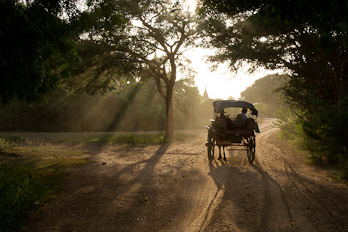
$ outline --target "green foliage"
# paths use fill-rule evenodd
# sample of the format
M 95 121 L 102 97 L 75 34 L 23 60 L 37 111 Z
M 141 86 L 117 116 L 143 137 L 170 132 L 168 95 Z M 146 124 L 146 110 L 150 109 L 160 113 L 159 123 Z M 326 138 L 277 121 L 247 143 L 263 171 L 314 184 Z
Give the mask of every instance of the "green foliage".
M 21 1 L 6 0 L 0 2 L 0 66 L 0 99 L 1 103 L 7 103 L 13 99 L 17 99 L 28 102 L 40 100 L 51 90 L 55 88 L 61 78 L 69 77 L 69 67 L 75 62 L 76 56 L 75 44 L 73 40 L 72 30 L 69 24 L 59 17 L 65 7 L 62 7 L 64 1 L 26 1 L 26 4 Z M 64 12 L 72 12 L 67 9 Z
M 129 86 L 124 88 L 119 94 L 114 92 L 103 95 L 97 95 L 91 96 L 86 94 L 74 95 L 60 89 L 48 96 L 47 101 L 43 103 L 35 104 L 28 106 L 21 103 L 14 103 L 10 105 L 2 107 L 0 113 L 0 128 L 4 131 L 109 131 L 120 130 L 124 131 L 145 130 L 160 130 L 162 125 L 161 121 L 164 117 L 162 112 L 164 107 L 163 101 L 154 88 L 147 85 L 139 87 L 140 89 Z M 152 106 L 148 107 L 149 103 Z
M 313 158 L 318 159 L 325 157 L 327 163 L 335 163 L 339 162 L 344 164 L 348 164 L 348 147 L 347 143 L 348 139 L 348 133 L 345 129 L 348 125 L 347 119 L 348 115 L 348 109 L 342 111 L 337 113 L 334 108 L 333 110 L 328 109 L 328 110 L 320 112 L 314 117 L 308 117 L 308 120 L 303 122 L 303 128 L 305 133 L 308 137 L 309 141 L 305 144 L 309 151 L 313 154 Z
M 75 143 L 77 142 L 79 143 L 83 142 L 90 143 L 111 144 L 115 144 L 136 145 L 141 145 L 156 144 L 160 144 L 164 143 L 164 135 L 162 134 L 135 134 L 132 133 L 128 134 L 114 134 L 99 136 L 89 136 L 75 139 L 71 139 L 67 140 Z
M 109 139 L 108 143 L 118 143 L 131 145 L 138 144 L 159 144 L 164 143 L 164 135 L 159 135 L 161 136 L 155 135 L 140 135 L 131 134 L 127 135 L 120 135 Z
M 291 72 L 289 84 L 284 90 L 288 103 L 296 104 L 304 110 L 312 105 L 308 100 L 313 97 L 327 104 L 336 105 L 339 110 L 343 100 L 346 96 L 348 86 L 347 81 L 348 54 L 340 52 L 346 50 L 348 34 L 347 25 L 348 10 L 343 6 L 347 5 L 347 1 L 340 1 L 340 3 L 297 0 L 285 1 L 271 1 L 267 0 L 257 1 L 221 1 L 209 0 L 203 1 L 202 16 L 202 29 L 210 39 L 208 45 L 218 48 L 218 54 L 211 60 L 230 62 L 231 67 L 242 64 L 242 61 L 250 61 L 255 67 L 262 66 L 272 69 L 283 68 Z M 229 21 L 225 19 L 234 18 Z
M 202 126 L 200 122 L 202 115 L 199 114 L 200 105 L 202 97 L 200 95 L 197 87 L 193 86 L 193 80 L 189 80 L 180 80 L 176 82 L 173 95 L 174 99 L 174 108 L 175 124 L 175 128 L 181 130 L 197 128 L 197 127 Z
M 20 229 L 22 219 L 30 212 L 34 209 L 43 204 L 46 200 L 52 196 L 55 187 L 59 178 L 56 178 L 61 174 L 57 171 L 52 173 L 42 170 L 36 170 L 20 167 L 16 167 L 0 166 L 0 217 L 1 231 L 11 231 Z
M 281 98 L 280 92 L 280 88 L 283 87 L 288 80 L 288 77 L 285 75 L 268 75 L 266 76 L 261 78 L 255 81 L 252 86 L 249 87 L 241 93 L 241 98 L 254 103 L 261 102 L 270 105 L 276 105 L 278 106 L 284 104 L 284 103 Z
M 337 164 L 342 168 L 343 172 L 342 177 L 346 180 L 348 180 L 348 149 L 347 144 L 348 138 L 348 134 L 345 129 L 348 125 L 347 119 L 348 115 L 348 109 L 345 109 L 337 113 L 335 108 L 328 108 L 319 112 L 314 112 L 311 114 L 307 114 L 298 110 L 296 114 L 289 108 L 285 108 L 278 112 L 278 120 L 276 124 L 281 128 L 280 136 L 288 140 L 293 144 L 309 151 L 310 153 L 310 160 L 315 163 L 320 164 Z
M 166 106 L 165 114 L 166 120 L 166 137 L 169 142 L 174 136 L 173 107 L 172 101 L 173 97 L 173 91 L 178 72 L 186 70 L 182 51 L 184 47 L 191 46 L 194 44 L 196 36 L 195 23 L 195 18 L 187 9 L 177 2 L 162 0 L 149 1 L 137 0 L 132 2 L 125 0 L 103 0 L 101 1 L 87 1 L 88 10 L 86 14 L 97 20 L 95 26 L 85 32 L 85 36 L 80 37 L 82 46 L 86 46 L 83 50 L 86 54 L 93 53 L 85 59 L 93 62 L 87 68 L 87 72 L 82 72 L 83 79 L 88 81 L 82 83 L 87 91 L 100 88 L 108 90 L 117 87 L 121 81 L 126 79 L 129 82 L 137 83 L 151 79 L 156 81 L 156 87 Z M 121 15 L 124 22 L 124 26 L 120 31 L 117 25 L 120 21 L 114 20 L 114 14 Z M 162 53 L 161 57 L 157 57 L 158 50 Z M 93 48 L 91 50 L 85 48 L 87 47 Z M 98 52 L 93 54 L 94 50 Z
M 253 85 L 247 88 L 245 91 L 241 92 L 241 99 L 248 101 L 252 103 L 257 103 L 257 108 L 261 116 L 276 117 L 276 112 L 280 106 L 286 105 L 281 95 L 280 90 L 285 84 L 288 80 L 288 77 L 284 75 L 268 75 L 255 81 Z
M 277 117 L 277 122 L 276 120 L 275 125 L 279 127 L 281 130 L 279 134 L 280 136 L 281 137 L 289 141 L 292 145 L 300 147 L 304 148 L 303 147 L 303 142 L 305 135 L 300 121 L 299 121 L 297 116 L 291 108 L 287 107 L 280 107 L 276 113 Z
M 20 138 L 21 137 L 15 134 L 3 134 L 5 135 L 0 134 L 0 144 L 3 143 L 14 144 L 12 143 L 16 144 L 20 144 L 21 142 L 25 141 L 24 139 Z
M 260 117 L 269 117 L 273 118 L 277 117 L 277 114 L 276 114 L 279 109 L 279 106 L 275 105 L 266 104 L 261 102 L 262 103 L 254 103 L 254 105 L 257 109 Z M 248 102 L 253 102 L 251 101 L 250 101 Z
M 64 168 L 84 164 L 91 162 L 85 158 L 85 152 L 75 150 L 70 147 L 66 148 L 59 146 L 46 145 L 42 142 L 38 143 L 37 142 L 23 139 L 18 135 L 13 134 L 1 133 L 0 136 L 0 213 L 0 231 L 27 231 L 22 222 L 27 216 L 35 215 L 37 207 L 38 208 L 57 193 L 62 185 L 64 180 Z

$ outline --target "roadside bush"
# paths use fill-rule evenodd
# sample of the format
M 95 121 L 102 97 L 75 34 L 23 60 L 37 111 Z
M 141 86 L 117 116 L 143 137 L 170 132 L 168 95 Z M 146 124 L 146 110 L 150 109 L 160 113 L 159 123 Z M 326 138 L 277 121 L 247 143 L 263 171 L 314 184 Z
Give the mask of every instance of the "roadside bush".
M 136 134 L 130 133 L 132 134 L 114 134 L 98 136 L 88 136 L 71 140 L 67 140 L 74 143 L 79 143 L 83 142 L 90 143 L 113 144 L 139 145 L 156 144 L 160 144 L 164 143 L 164 133 L 156 134 Z
M 0 166 L 0 226 L 0 231 L 4 232 L 21 229 L 21 220 L 30 212 L 38 206 L 45 202 L 52 195 L 53 191 L 54 182 L 57 176 L 58 172 L 50 172 L 41 170 L 41 171 L 20 167 L 16 167 Z
M 117 135 L 109 136 L 101 138 L 102 140 L 107 142 L 108 143 L 115 143 L 132 145 L 141 144 L 157 144 L 164 143 L 164 136 L 162 135 L 141 135 L 131 134 L 128 134 L 124 135 Z
M 298 118 L 290 108 L 286 107 L 280 107 L 277 112 L 277 119 L 275 123 L 275 125 L 279 127 L 281 130 L 279 134 L 280 137 L 289 141 L 292 145 L 296 146 L 304 148 L 303 147 L 303 142 L 305 135 L 303 131 L 302 125 L 298 119 Z
M 18 144 L 24 141 L 24 139 L 20 138 L 20 136 L 13 134 L 7 134 L 1 135 L 0 133 L 0 143 L 4 143 L 13 144 L 13 143 Z
M 288 140 L 294 145 L 298 146 L 310 152 L 310 158 L 313 163 L 320 164 L 339 164 L 342 168 L 343 171 L 342 178 L 348 181 L 348 131 L 345 129 L 348 128 L 348 109 L 343 109 L 339 112 L 334 108 L 326 107 L 326 108 L 318 112 L 311 114 L 295 113 L 289 109 L 283 109 L 278 112 L 278 119 L 276 123 L 279 127 L 281 129 L 280 136 Z
M 303 128 L 305 133 L 308 137 L 305 144 L 308 150 L 313 154 L 313 158 L 321 160 L 328 163 L 335 163 L 346 164 L 348 160 L 348 132 L 346 129 L 348 126 L 348 109 L 338 112 L 333 109 L 329 109 L 318 113 L 315 117 L 311 117 L 311 119 L 303 122 Z
M 277 110 L 282 106 L 277 105 L 273 105 L 267 104 L 261 102 L 256 104 L 255 105 L 260 114 L 258 115 L 261 117 L 270 117 L 275 118 L 276 116 L 276 114 Z

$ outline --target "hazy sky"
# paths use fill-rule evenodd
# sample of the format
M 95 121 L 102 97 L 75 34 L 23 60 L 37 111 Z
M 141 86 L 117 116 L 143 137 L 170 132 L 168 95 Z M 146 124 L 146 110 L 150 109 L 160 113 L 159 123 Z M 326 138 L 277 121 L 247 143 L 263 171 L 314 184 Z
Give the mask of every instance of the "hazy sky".
M 199 48 L 195 48 L 185 52 L 185 56 L 190 59 L 192 63 L 191 66 L 197 73 L 195 77 L 195 83 L 199 90 L 202 96 L 206 87 L 207 91 L 210 98 L 215 99 L 217 98 L 226 99 L 232 96 L 234 99 L 238 99 L 240 97 L 240 93 L 253 84 L 255 80 L 265 76 L 272 73 L 278 73 L 275 71 L 261 69 L 253 74 L 247 74 L 247 66 L 244 70 L 239 70 L 237 73 L 229 71 L 227 65 L 220 65 L 216 71 L 212 72 L 210 69 L 211 64 L 206 63 L 205 59 L 208 54 L 212 55 L 214 52 L 207 49 Z M 195 0 L 181 0 L 187 4 L 191 12 L 195 12 L 197 1 Z
M 191 66 L 197 73 L 195 77 L 195 83 L 199 90 L 202 95 L 206 87 L 207 91 L 210 98 L 214 99 L 218 98 L 225 99 L 231 97 L 231 96 L 237 99 L 240 97 L 240 93 L 253 84 L 255 80 L 265 76 L 272 73 L 276 73 L 276 71 L 272 71 L 261 69 L 253 74 L 247 74 L 247 66 L 244 70 L 239 70 L 237 73 L 229 71 L 227 65 L 220 65 L 218 69 L 213 72 L 210 68 L 212 64 L 206 63 L 205 59 L 208 54 L 212 54 L 212 51 L 205 49 L 200 48 L 196 48 L 185 52 L 185 56 L 190 59 L 192 63 Z

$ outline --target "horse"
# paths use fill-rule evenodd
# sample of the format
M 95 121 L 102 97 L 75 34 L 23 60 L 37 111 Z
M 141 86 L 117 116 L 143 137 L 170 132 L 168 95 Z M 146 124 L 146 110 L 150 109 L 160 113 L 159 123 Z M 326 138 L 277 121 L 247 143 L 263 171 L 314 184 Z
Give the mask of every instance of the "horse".
M 235 127 L 233 121 L 228 117 L 230 116 L 223 114 L 226 113 L 222 110 L 216 118 L 215 120 L 217 125 L 218 130 L 223 133 L 225 131 L 228 129 L 231 129 Z M 222 159 L 221 150 L 221 146 L 222 148 L 223 154 L 224 158 L 222 158 L 226 161 L 225 147 L 228 145 L 218 145 L 219 151 L 219 155 L 218 159 L 220 160 Z M 223 135 L 217 135 L 219 141 L 223 141 L 225 140 L 225 136 Z

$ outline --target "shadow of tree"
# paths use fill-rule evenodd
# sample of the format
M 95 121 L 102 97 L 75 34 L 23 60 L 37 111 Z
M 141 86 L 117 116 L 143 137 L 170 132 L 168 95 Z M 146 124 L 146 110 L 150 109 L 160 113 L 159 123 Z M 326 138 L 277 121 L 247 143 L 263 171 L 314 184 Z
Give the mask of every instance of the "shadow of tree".
M 170 148 L 172 144 L 163 144 L 151 153 L 147 148 L 141 149 L 135 147 L 135 152 L 140 154 L 137 158 L 126 162 L 117 163 L 116 161 L 103 166 L 99 163 L 96 163 L 72 170 L 66 188 L 60 197 L 45 209 L 45 215 L 34 222 L 31 227 L 33 231 L 45 231 L 57 228 L 61 231 L 67 230 L 84 231 L 129 231 L 131 227 L 133 231 L 157 231 L 170 228 L 174 217 L 185 208 L 185 196 L 180 194 L 179 189 L 186 186 L 185 180 L 182 176 L 191 176 L 193 171 L 177 169 L 181 167 L 160 161 Z M 167 172 L 160 173 L 155 170 L 158 164 L 165 167 L 160 169 Z M 120 155 L 125 157 L 125 150 L 116 155 L 115 159 Z M 180 178 L 174 177 L 176 172 L 180 172 Z M 130 155 L 134 155 L 134 151 L 128 150 Z M 199 173 L 196 179 L 200 179 Z

